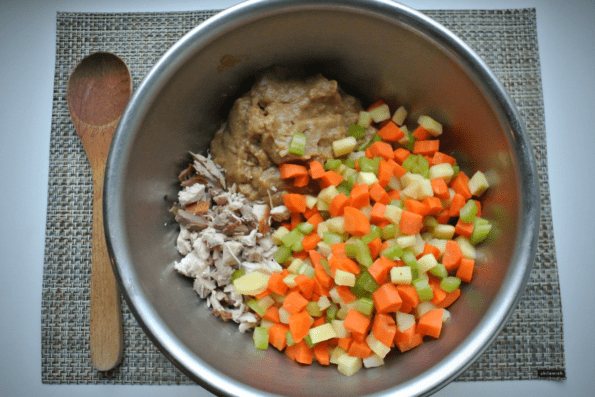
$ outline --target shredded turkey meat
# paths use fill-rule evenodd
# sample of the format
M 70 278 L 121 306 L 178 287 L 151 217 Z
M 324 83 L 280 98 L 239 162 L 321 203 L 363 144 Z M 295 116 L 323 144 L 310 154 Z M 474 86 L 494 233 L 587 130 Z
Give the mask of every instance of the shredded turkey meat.
M 272 214 L 277 219 L 288 217 L 289 213 L 284 206 L 272 208 L 267 203 L 250 201 L 242 194 L 238 192 L 235 184 L 227 188 L 223 169 L 212 161 L 210 157 L 192 153 L 193 161 L 179 176 L 181 188 L 172 211 L 180 227 L 180 231 L 177 240 L 177 248 L 183 258 L 175 263 L 175 269 L 184 276 L 194 279 L 193 288 L 212 310 L 212 313 L 226 321 L 231 320 L 239 324 L 240 331 L 244 332 L 256 326 L 260 320 L 247 306 L 242 296 L 237 294 L 231 282 L 232 273 L 239 269 L 244 269 L 246 273 L 254 271 L 274 272 L 283 270 L 274 259 L 276 247 L 271 236 L 270 225 Z

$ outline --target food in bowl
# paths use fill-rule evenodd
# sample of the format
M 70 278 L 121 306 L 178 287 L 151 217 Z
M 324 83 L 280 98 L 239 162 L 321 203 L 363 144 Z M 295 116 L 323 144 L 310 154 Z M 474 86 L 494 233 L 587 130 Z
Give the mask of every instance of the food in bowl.
M 176 245 L 184 258 L 174 266 L 180 273 L 195 279 L 194 288 L 220 318 L 237 322 L 241 332 L 253 329 L 254 345 L 261 350 L 271 345 L 301 364 L 336 364 L 340 373 L 350 376 L 363 367 L 379 367 L 393 347 L 403 353 L 430 339 L 439 338 L 443 324 L 451 319 L 447 308 L 461 296 L 460 284 L 472 282 L 476 245 L 486 239 L 492 227 L 481 215 L 480 197 L 489 186 L 485 175 L 478 170 L 470 178 L 458 165 L 455 158 L 439 151 L 443 126 L 429 116 L 421 115 L 412 126 L 403 105 L 393 110 L 381 99 L 365 109 L 357 99 L 342 92 L 337 83 L 320 75 L 303 79 L 294 79 L 276 69 L 260 78 L 251 91 L 236 101 L 226 124 L 216 134 L 207 157 L 194 153 L 192 165 L 179 175 L 183 186 L 173 210 L 181 229 Z

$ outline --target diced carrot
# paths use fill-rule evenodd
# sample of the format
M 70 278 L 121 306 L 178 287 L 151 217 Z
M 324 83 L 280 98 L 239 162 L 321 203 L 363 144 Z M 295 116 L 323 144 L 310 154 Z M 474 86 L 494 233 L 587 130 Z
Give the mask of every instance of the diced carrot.
M 339 295 L 344 303 L 349 303 L 355 301 L 357 298 L 351 291 L 349 287 L 345 286 L 338 286 L 337 285 L 336 290 Z
M 346 330 L 358 334 L 365 334 L 367 331 L 371 323 L 371 320 L 361 313 L 351 308 L 348 312 L 343 324 Z
M 423 217 L 427 215 L 428 209 L 424 203 L 420 201 L 413 199 L 406 199 L 405 202 L 405 208 L 406 210 L 420 215 Z
M 296 343 L 296 350 L 295 361 L 302 364 L 308 365 L 312 364 L 314 356 L 313 349 L 309 347 L 305 341 L 301 340 L 300 342 Z
M 391 159 L 388 161 L 383 161 L 385 160 L 379 162 L 378 173 L 377 178 L 378 176 L 378 183 L 383 189 L 387 186 L 391 179 L 393 175 L 393 171 L 394 167 L 398 165 Z
M 373 206 L 370 215 L 370 221 L 372 224 L 380 226 L 380 225 L 385 223 L 389 221 L 385 218 L 386 205 L 382 203 L 378 202 L 376 202 Z
M 399 310 L 399 312 L 406 313 L 410 313 L 413 308 L 413 307 L 409 305 L 404 302 L 403 302 Z
M 439 337 L 441 332 L 442 326 L 443 313 L 444 309 L 439 308 L 437 309 L 432 309 L 422 315 L 419 319 L 416 328 L 416 332 L 422 335 L 428 335 L 437 338 Z
M 332 170 L 328 170 L 330 171 L 325 171 L 325 172 L 320 179 L 320 184 L 322 188 L 326 188 L 332 185 L 333 186 L 338 186 L 344 179 L 342 175 Z
M 303 176 L 308 176 L 308 171 L 306 167 L 298 164 L 285 163 L 279 165 L 280 174 L 282 179 L 293 178 Z
M 473 223 L 468 223 L 462 222 L 459 218 L 455 226 L 455 233 L 462 236 L 469 238 L 471 235 L 474 229 Z
M 286 355 L 291 359 L 295 361 L 296 357 L 297 349 L 297 344 L 294 344 L 290 346 L 286 346 L 285 350 L 284 350 Z
M 386 141 L 394 141 L 394 142 L 398 141 L 405 136 L 405 133 L 390 119 L 383 127 L 379 129 L 378 133 L 381 138 Z
M 293 193 L 288 193 L 283 196 L 284 205 L 292 212 L 297 213 L 303 213 L 306 209 L 306 196 L 301 194 Z
M 386 346 L 391 347 L 394 342 L 395 335 L 397 330 L 395 322 L 392 316 L 384 313 L 377 313 L 373 319 L 371 331 L 375 338 Z
M 384 159 L 384 160 L 393 159 L 394 155 L 392 147 L 389 143 L 381 141 L 376 141 L 365 150 L 365 155 L 369 158 L 380 157 Z
M 296 276 L 294 280 L 302 295 L 306 300 L 310 300 L 314 289 L 314 280 L 306 275 L 301 273 L 300 275 Z
M 362 208 L 370 205 L 369 189 L 366 184 L 355 184 L 352 189 L 349 196 L 350 200 L 350 206 L 357 208 Z
M 446 224 L 448 223 L 450 219 L 449 210 L 450 209 L 446 208 L 444 209 L 436 215 L 436 220 L 437 220 L 439 224 Z
M 476 215 L 477 217 L 481 217 L 482 215 L 481 206 L 481 202 L 478 200 L 474 200 L 475 203 L 477 207 L 477 211 Z
M 460 193 L 455 193 L 449 207 L 449 215 L 450 217 L 454 217 L 459 216 L 460 209 L 465 205 L 466 201 L 466 200 L 463 195 L 459 194 Z
M 401 178 L 407 171 L 402 165 L 398 163 L 393 160 L 388 160 L 387 163 L 391 168 L 392 172 L 393 175 L 399 178 Z
M 345 247 L 346 243 L 344 242 L 340 243 L 339 243 L 331 245 L 331 247 L 332 253 L 341 257 L 345 257 L 346 255 Z
M 299 187 L 304 187 L 308 185 L 309 181 L 309 177 L 307 174 L 305 175 L 295 177 L 294 182 L 294 186 Z
M 306 208 L 306 209 L 303 213 L 304 218 L 307 220 L 316 214 L 319 213 L 319 210 L 315 207 L 311 208 Z
M 287 332 L 289 331 L 289 327 L 285 324 L 281 323 L 277 323 L 269 328 L 269 343 L 279 350 L 285 349 L 287 340 Z
M 372 263 L 368 269 L 368 271 L 378 284 L 382 285 L 387 282 L 387 277 L 392 267 L 395 267 L 395 263 L 391 260 L 385 257 L 381 256 Z
M 397 148 L 394 152 L 393 151 L 394 159 L 398 164 L 402 165 L 402 163 L 408 158 L 411 153 L 410 151 L 404 148 Z
M 338 340 L 338 346 L 342 348 L 346 351 L 348 351 L 353 341 L 353 338 L 351 337 L 345 337 L 341 338 L 337 338 Z
M 390 202 L 388 194 L 380 184 L 381 183 L 375 183 L 370 186 L 369 192 L 370 198 L 376 202 L 376 203 L 380 203 L 385 205 L 389 203 Z
M 454 157 L 447 155 L 444 153 L 438 151 L 434 153 L 432 161 L 435 165 L 444 163 L 448 163 L 451 165 L 455 165 L 456 161 Z
M 298 313 L 305 309 L 308 302 L 308 300 L 303 297 L 300 292 L 294 290 L 294 291 L 290 292 L 286 295 L 282 305 L 285 310 L 289 313 L 293 315 Z
M 392 190 L 388 192 L 389 200 L 400 200 L 400 191 L 398 190 Z
M 453 303 L 460 297 L 461 293 L 461 292 L 460 288 L 457 289 L 452 292 L 448 293 L 447 293 L 446 297 L 439 302 L 439 303 L 435 305 L 440 308 L 444 308 L 448 307 Z
M 441 212 L 443 208 L 441 200 L 437 197 L 436 196 L 433 196 L 423 199 L 422 203 L 426 206 L 427 210 L 427 215 L 436 215 Z
M 400 284 L 396 286 L 403 303 L 413 308 L 417 307 L 420 302 L 420 299 L 416 289 L 413 285 L 405 284 Z
M 330 364 L 330 355 L 329 346 L 327 341 L 321 341 L 314 346 L 313 349 L 314 356 L 317 362 L 321 365 L 326 366 Z
M 381 251 L 382 240 L 378 237 L 376 237 L 376 238 L 367 244 L 368 248 L 369 248 L 372 259 L 374 260 L 377 258 Z
M 314 318 L 314 320 L 312 323 L 311 328 L 313 328 L 322 325 L 326 323 L 326 318 L 325 316 L 321 316 L 321 317 Z
M 318 211 L 311 216 L 307 218 L 308 223 L 309 223 L 315 226 L 315 231 L 319 223 L 324 222 L 324 220 L 319 212 Z
M 322 177 L 324 175 L 325 171 L 323 166 L 319 161 L 313 160 L 315 161 L 310 161 L 309 165 L 310 171 L 310 176 L 314 179 L 318 179 Z
M 297 343 L 303 340 L 303 338 L 307 336 L 311 325 L 311 318 L 307 311 L 302 311 L 295 314 L 291 314 L 288 321 L 289 330 L 294 341 Z
M 254 296 L 257 299 L 261 299 L 267 296 L 271 293 L 271 290 L 267 288 L 266 290 Z
M 368 111 L 368 112 L 373 109 L 384 104 L 386 102 L 382 99 L 378 99 L 367 108 L 366 111 Z
M 471 199 L 472 195 L 468 186 L 469 178 L 463 171 L 459 171 L 456 177 L 452 179 L 450 183 L 450 187 L 457 193 L 461 195 L 466 200 Z
M 303 237 L 302 244 L 304 251 L 309 251 L 314 249 L 318 246 L 316 245 L 323 239 L 314 231 L 309 234 Z
M 454 270 L 458 268 L 462 258 L 462 251 L 460 247 L 456 241 L 452 240 L 447 240 L 445 250 L 442 259 L 442 263 L 448 271 Z
M 330 288 L 333 283 L 333 278 L 328 274 L 326 272 L 321 262 L 322 256 L 318 251 L 312 250 L 309 253 L 310 260 L 315 270 L 315 276 L 322 286 L 326 288 Z
M 443 200 L 447 200 L 450 198 L 450 194 L 448 186 L 443 178 L 435 178 L 430 181 L 434 195 L 440 199 Z
M 361 341 L 354 340 L 351 344 L 348 353 L 349 356 L 358 357 L 364 359 L 369 357 L 372 353 L 372 349 L 368 345 L 365 340 Z
M 308 252 L 304 250 L 300 251 L 302 252 L 295 253 L 294 251 L 293 257 L 296 259 L 299 259 L 303 261 L 304 260 L 308 257 Z
M 418 256 L 421 257 L 427 254 L 431 254 L 437 259 L 435 260 L 439 260 L 440 254 L 440 250 L 435 246 L 427 243 L 424 245 L 424 249 L 422 253 Z
M 402 300 L 396 287 L 394 283 L 385 283 L 378 288 L 372 295 L 375 307 L 378 313 L 397 312 L 402 304 Z
M 429 138 L 433 136 L 425 129 L 421 126 L 418 126 L 412 133 L 415 138 L 419 141 L 421 141 L 429 139 Z
M 403 210 L 401 214 L 399 225 L 400 230 L 405 234 L 414 235 L 419 233 L 423 227 L 423 216 L 413 212 L 405 210 Z
M 463 281 L 468 283 L 471 282 L 472 276 L 473 274 L 475 261 L 473 259 L 461 258 L 459 266 L 456 273 L 456 277 L 460 278 Z
M 341 216 L 343 215 L 343 211 L 345 206 L 349 205 L 350 200 L 349 199 L 345 194 L 341 193 L 340 193 L 334 197 L 331 202 L 329 207 L 329 211 L 332 217 L 336 217 Z
M 358 209 L 351 206 L 346 206 L 344 209 L 344 214 L 345 230 L 352 235 L 357 236 L 362 236 L 370 233 L 370 223 L 368 219 L 364 213 Z
M 280 321 L 279 312 L 279 308 L 275 306 L 272 306 L 268 307 L 265 313 L 262 318 L 266 320 L 270 321 L 274 323 L 279 323 Z
M 329 297 L 330 295 L 330 288 L 326 286 L 324 286 L 320 280 L 320 279 L 317 274 L 314 279 L 314 292 L 312 298 L 313 301 L 318 301 L 319 297 L 325 296 Z M 330 280 L 334 280 L 331 277 Z M 333 284 L 329 283 L 329 286 Z M 329 277 L 331 276 L 326 275 Z
M 426 140 L 418 140 L 414 142 L 413 153 L 415 154 L 419 154 L 427 156 L 433 156 L 439 149 L 439 139 L 428 139 Z
M 358 264 L 354 260 L 350 258 L 344 253 L 340 254 L 336 253 L 332 253 L 334 254 L 329 258 L 328 262 L 331 269 L 342 270 L 350 273 L 357 274 L 360 272 L 360 268 Z
M 267 287 L 270 291 L 280 295 L 286 295 L 288 288 L 287 284 L 283 281 L 286 274 L 279 272 L 273 272 L 269 278 L 268 283 L 268 287 Z
M 299 224 L 303 221 L 303 217 L 301 213 L 296 212 L 292 212 L 294 213 L 291 213 L 290 219 L 292 230 Z
M 397 347 L 402 353 L 410 350 L 420 345 L 423 341 L 422 335 L 416 332 L 416 326 L 412 326 L 403 332 L 399 332 L 398 328 L 395 336 L 395 343 Z
M 431 302 L 437 305 L 441 302 L 447 297 L 448 293 L 440 288 L 439 285 L 432 284 L 431 286 L 433 295 Z

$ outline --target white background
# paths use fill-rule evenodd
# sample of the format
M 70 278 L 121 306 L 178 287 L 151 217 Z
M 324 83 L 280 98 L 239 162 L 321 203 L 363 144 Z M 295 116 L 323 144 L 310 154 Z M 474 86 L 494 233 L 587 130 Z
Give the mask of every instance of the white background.
M 128 396 L 211 396 L 199 386 L 42 385 L 41 380 L 41 299 L 52 102 L 55 60 L 55 24 L 57 11 L 92 12 L 176 11 L 226 8 L 239 2 L 235 0 L 218 1 L 106 0 L 100 1 L 78 0 L 5 0 L 0 3 L 0 258 L 1 265 L 0 303 L 0 394 L 8 396 Z M 419 9 L 536 8 L 545 108 L 549 175 L 555 239 L 562 294 L 567 381 L 454 382 L 438 392 L 436 396 L 520 396 L 592 396 L 595 389 L 595 345 L 593 341 L 595 306 L 593 296 L 595 245 L 593 198 L 595 191 L 593 151 L 595 147 L 594 115 L 595 103 L 595 2 L 591 0 L 501 0 L 497 1 L 461 0 L 440 1 L 403 0 L 403 4 Z

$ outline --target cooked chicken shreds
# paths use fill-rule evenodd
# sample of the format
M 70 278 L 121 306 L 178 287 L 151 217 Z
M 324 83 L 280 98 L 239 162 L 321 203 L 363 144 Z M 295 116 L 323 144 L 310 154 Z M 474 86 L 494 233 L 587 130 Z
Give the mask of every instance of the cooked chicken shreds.
M 172 209 L 176 219 L 180 226 L 180 232 L 177 239 L 177 248 L 183 258 L 173 266 L 183 275 L 194 279 L 194 289 L 201 299 L 205 299 L 208 307 L 212 308 L 212 313 L 225 321 L 231 320 L 239 324 L 240 331 L 244 332 L 256 326 L 259 322 L 259 318 L 251 312 L 241 296 L 237 294 L 231 282 L 231 274 L 238 269 L 243 269 L 248 273 L 254 271 L 279 272 L 283 269 L 274 259 L 276 247 L 270 233 L 271 216 L 284 217 L 287 209 L 278 207 L 271 209 L 268 204 L 251 202 L 245 196 L 238 192 L 235 185 L 226 189 L 225 179 L 222 170 L 208 157 L 192 154 L 194 162 L 179 175 L 182 188 Z

